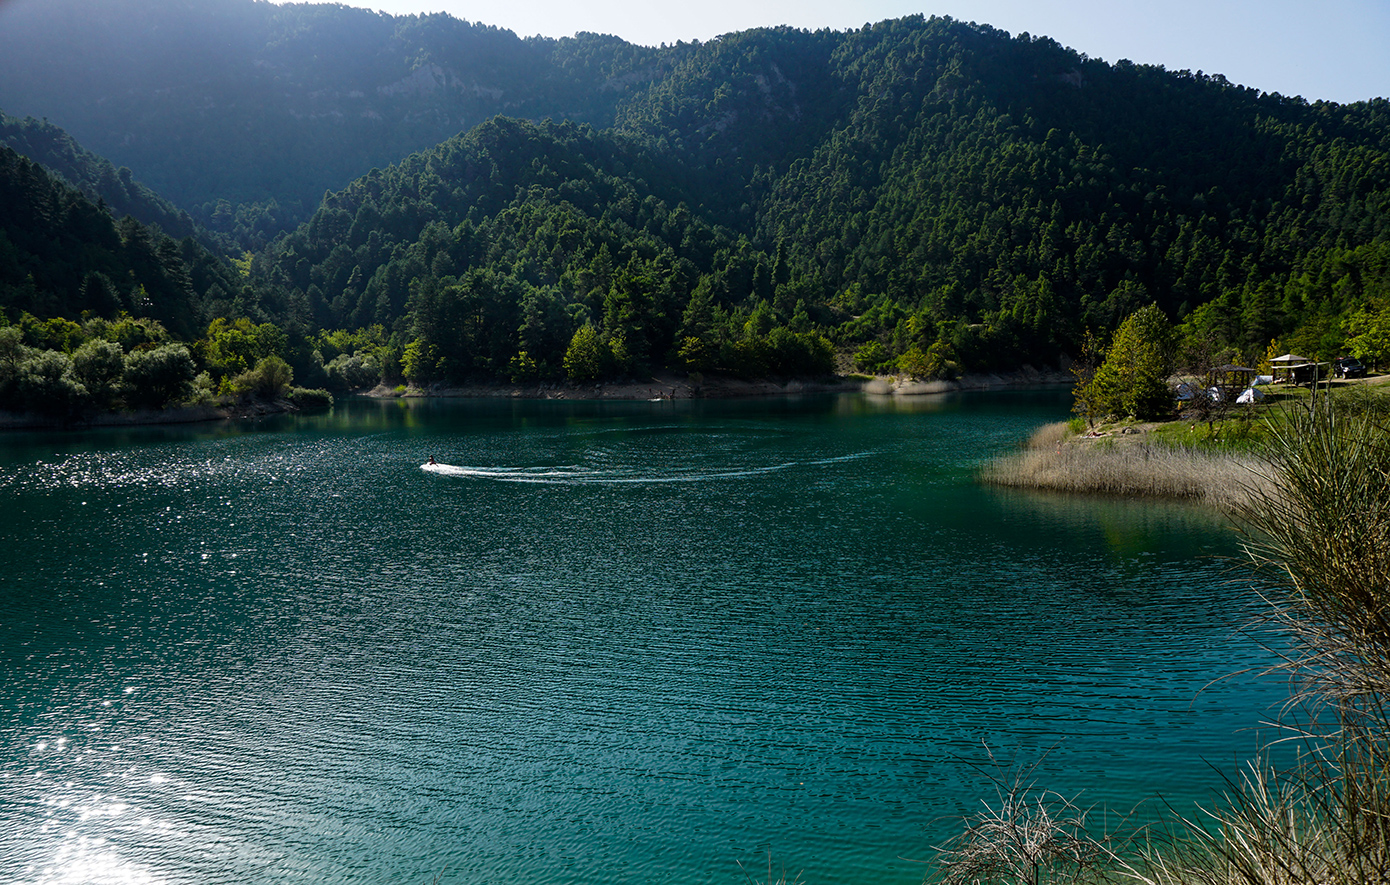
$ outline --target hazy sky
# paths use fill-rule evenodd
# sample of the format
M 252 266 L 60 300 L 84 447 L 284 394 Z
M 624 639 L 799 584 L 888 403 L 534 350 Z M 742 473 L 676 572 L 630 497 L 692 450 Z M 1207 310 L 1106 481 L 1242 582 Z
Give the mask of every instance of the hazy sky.
M 608 33 L 645 45 L 709 38 L 723 33 L 776 24 L 839 30 L 916 13 L 946 15 L 962 20 L 986 23 L 1014 34 L 1025 32 L 1048 36 L 1085 54 L 1112 62 L 1122 58 L 1178 69 L 1202 70 L 1263 91 L 1345 102 L 1390 95 L 1390 0 L 1067 0 L 736 0 L 587 0 L 343 0 L 348 4 L 395 14 L 444 11 L 466 20 L 505 27 L 521 35 L 569 36 L 581 30 Z

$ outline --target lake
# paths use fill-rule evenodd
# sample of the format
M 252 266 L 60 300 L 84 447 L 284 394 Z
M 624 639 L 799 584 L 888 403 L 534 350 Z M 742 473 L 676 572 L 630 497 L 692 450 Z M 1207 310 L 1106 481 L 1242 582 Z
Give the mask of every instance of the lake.
M 712 402 L 346 401 L 324 416 L 279 416 L 249 423 L 0 436 L 0 881 L 50 883 L 738 883 L 771 861 L 812 885 L 921 882 L 932 849 L 993 794 L 991 761 L 1036 765 L 1040 785 L 1107 809 L 1209 800 L 1218 775 L 1250 758 L 1286 685 L 1251 675 L 1273 658 L 1246 630 L 1259 609 L 1221 518 L 1179 505 L 1015 493 L 975 485 L 974 469 L 1068 412 L 1069 394 L 1055 389 L 900 399 L 842 396 Z

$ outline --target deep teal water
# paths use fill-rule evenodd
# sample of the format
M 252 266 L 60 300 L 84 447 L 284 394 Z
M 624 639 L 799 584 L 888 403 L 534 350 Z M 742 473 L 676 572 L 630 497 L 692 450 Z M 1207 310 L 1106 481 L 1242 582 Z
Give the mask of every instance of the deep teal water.
M 785 866 L 813 885 L 920 882 L 932 847 L 989 793 L 988 753 L 1032 763 L 1046 787 L 1121 811 L 1160 797 L 1182 809 L 1209 797 L 1217 775 L 1249 757 L 1285 686 L 1244 673 L 1270 658 L 1244 630 L 1257 607 L 1228 560 L 1238 549 L 1220 519 L 1182 507 L 1001 492 L 971 483 L 974 468 L 1068 410 L 1065 393 L 1028 392 L 892 401 L 853 397 L 710 403 L 346 402 L 328 416 L 283 417 L 245 424 L 0 437 L 0 881 L 148 883 L 559 883 L 744 882 L 737 863 Z

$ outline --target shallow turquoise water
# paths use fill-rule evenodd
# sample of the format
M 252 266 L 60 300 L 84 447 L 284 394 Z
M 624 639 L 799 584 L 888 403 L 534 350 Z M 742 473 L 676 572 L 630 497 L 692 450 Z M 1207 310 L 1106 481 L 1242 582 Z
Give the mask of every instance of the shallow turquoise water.
M 1269 660 L 1243 629 L 1256 608 L 1228 561 L 1237 548 L 1220 520 L 1182 507 L 1007 493 L 973 485 L 972 469 L 1068 409 L 1065 393 L 1031 392 L 892 401 L 854 397 L 711 403 L 347 402 L 328 415 L 249 424 L 0 437 L 0 881 L 246 883 L 501 882 L 524 883 L 744 882 L 736 862 L 785 865 L 809 883 L 920 883 L 930 851 L 989 790 L 986 752 L 1034 763 L 1048 788 L 1123 810 L 1160 795 L 1182 808 L 1209 796 L 1214 771 L 1247 759 L 1284 685 L 1236 673 Z

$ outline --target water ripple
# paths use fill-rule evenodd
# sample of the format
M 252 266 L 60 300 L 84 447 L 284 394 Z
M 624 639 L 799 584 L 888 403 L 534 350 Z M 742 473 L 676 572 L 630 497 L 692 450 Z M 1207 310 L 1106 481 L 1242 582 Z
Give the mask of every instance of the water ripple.
M 921 881 L 922 867 L 902 861 L 944 836 L 940 817 L 974 806 L 984 745 L 1043 765 L 1049 787 L 1127 806 L 1156 792 L 1181 805 L 1211 779 L 1206 760 L 1235 761 L 1254 743 L 1246 729 L 1280 692 L 1241 677 L 1212 684 L 1213 677 L 1257 665 L 1269 656 L 1239 631 L 1253 602 L 1211 557 L 1236 548 L 1210 519 L 1145 503 L 1051 502 L 989 492 L 968 482 L 973 463 L 1025 435 L 1053 406 L 1014 414 L 966 409 L 886 414 L 806 407 L 773 419 L 723 404 L 685 422 L 631 408 L 616 417 L 511 404 L 432 406 L 424 418 L 396 404 L 350 406 L 342 423 L 317 418 L 288 430 L 105 446 L 88 436 L 0 450 L 0 482 L 7 508 L 0 532 L 0 881 L 182 883 L 443 881 L 613 885 L 660 880 L 705 885 L 739 879 L 735 858 L 754 865 L 767 849 L 819 885 Z

